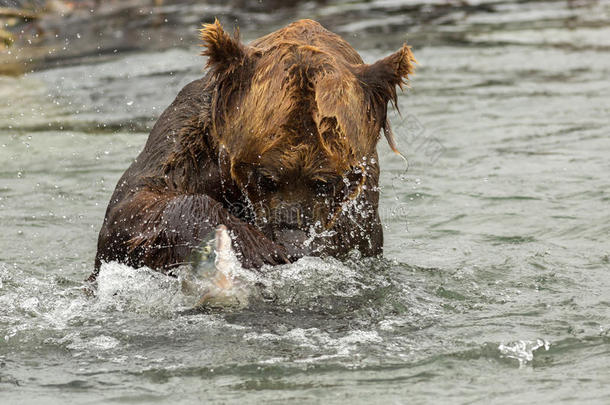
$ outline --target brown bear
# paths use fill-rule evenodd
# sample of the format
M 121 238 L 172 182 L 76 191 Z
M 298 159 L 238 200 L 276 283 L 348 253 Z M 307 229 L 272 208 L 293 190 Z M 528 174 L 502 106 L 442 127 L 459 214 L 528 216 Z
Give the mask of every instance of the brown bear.
M 109 204 L 99 236 L 95 269 L 89 280 L 95 280 L 102 262 L 117 261 L 135 267 L 146 266 L 170 274 L 173 268 L 188 262 L 192 251 L 220 224 L 226 225 L 231 233 L 234 247 L 244 267 L 257 269 L 266 264 L 273 265 L 291 262 L 304 255 L 329 255 L 340 257 L 355 248 L 365 256 L 376 256 L 382 253 L 383 237 L 378 210 L 379 192 L 378 188 L 379 168 L 376 146 L 382 129 L 391 147 L 395 148 L 386 114 L 388 102 L 396 103 L 396 88 L 402 85 L 413 71 L 415 58 L 406 44 L 397 52 L 372 64 L 364 64 L 358 53 L 344 40 L 312 20 L 300 20 L 244 46 L 237 35 L 228 35 L 217 20 L 200 31 L 209 70 L 205 76 L 186 85 L 156 123 L 142 152 L 120 179 Z

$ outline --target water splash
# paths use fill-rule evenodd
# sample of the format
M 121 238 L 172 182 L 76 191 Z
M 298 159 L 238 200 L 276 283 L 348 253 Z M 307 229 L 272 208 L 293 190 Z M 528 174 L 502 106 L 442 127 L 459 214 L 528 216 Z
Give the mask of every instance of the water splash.
M 259 301 L 263 301 L 290 311 L 311 311 L 338 314 L 353 311 L 365 305 L 370 308 L 372 302 L 376 300 L 377 296 L 386 296 L 394 284 L 384 272 L 372 270 L 368 264 L 370 260 L 362 260 L 358 262 L 343 263 L 335 259 L 329 258 L 305 257 L 289 265 L 268 268 L 260 274 L 245 274 L 252 286 L 258 289 Z
M 170 277 L 145 267 L 137 269 L 114 262 L 102 264 L 97 281 L 97 305 L 102 309 L 113 309 L 121 312 L 130 311 L 162 316 L 171 316 L 176 309 L 185 307 L 184 297 L 180 292 L 180 282 L 175 278 Z
M 248 295 L 252 308 L 258 308 L 262 305 L 288 311 L 309 311 L 331 313 L 336 315 L 361 309 L 366 312 L 375 311 L 396 310 L 396 302 L 401 303 L 404 308 L 410 301 L 409 294 L 394 281 L 387 270 L 388 263 L 379 263 L 373 267 L 374 260 L 366 259 L 357 260 L 346 263 L 330 258 L 305 257 L 294 263 L 287 265 L 263 268 L 260 273 L 237 267 L 233 268 L 235 281 Z M 99 310 L 144 313 L 155 316 L 168 317 L 196 305 L 207 290 L 211 281 L 203 278 L 195 283 L 187 270 L 177 271 L 178 277 L 172 278 L 147 268 L 134 269 L 126 265 L 112 262 L 103 265 L 99 273 L 95 305 Z
M 520 368 L 533 360 L 535 351 L 543 347 L 547 352 L 550 347 L 550 343 L 543 339 L 539 338 L 534 341 L 528 340 L 521 340 L 504 344 L 500 344 L 498 347 L 502 357 L 510 358 L 518 360 Z

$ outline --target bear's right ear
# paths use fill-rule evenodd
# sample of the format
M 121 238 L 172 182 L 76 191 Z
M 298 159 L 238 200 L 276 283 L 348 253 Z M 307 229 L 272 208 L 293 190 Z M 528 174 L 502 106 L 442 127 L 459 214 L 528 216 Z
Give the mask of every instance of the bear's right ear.
M 202 46 L 206 48 L 201 54 L 208 57 L 207 67 L 213 69 L 215 73 L 226 72 L 231 72 L 243 64 L 247 56 L 247 52 L 246 48 L 239 40 L 239 31 L 235 30 L 234 36 L 229 36 L 224 30 L 217 18 L 214 23 L 208 24 L 204 24 L 200 32 L 200 37 L 203 42 Z

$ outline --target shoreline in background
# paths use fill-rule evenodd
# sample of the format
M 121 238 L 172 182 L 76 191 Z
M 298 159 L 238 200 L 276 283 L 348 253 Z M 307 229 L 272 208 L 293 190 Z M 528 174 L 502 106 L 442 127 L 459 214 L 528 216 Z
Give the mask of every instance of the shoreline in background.
M 377 2 L 350 2 L 342 0 L 248 2 L 243 0 L 209 1 L 204 4 L 185 0 L 166 1 L 160 0 L 147 0 L 102 1 L 96 0 L 56 1 L 18 1 L 10 2 L 14 7 L 0 15 L 0 44 L 0 75 L 18 75 L 26 72 L 87 63 L 92 59 L 107 58 L 126 52 L 156 51 L 174 48 L 187 48 L 198 45 L 197 29 L 204 23 L 212 22 L 216 16 L 228 27 L 238 26 L 245 41 L 284 26 L 287 20 L 311 18 L 348 39 L 358 37 L 359 46 L 367 48 L 393 49 L 406 40 L 417 48 L 447 44 L 455 46 L 501 46 L 511 42 L 500 39 L 495 42 L 477 39 L 475 35 L 513 26 L 520 30 L 525 25 L 531 25 L 532 29 L 544 28 L 569 29 L 577 27 L 595 27 L 605 23 L 603 4 L 597 0 L 565 1 L 550 2 L 543 0 L 517 1 L 482 0 L 478 2 L 437 0 L 433 1 Z

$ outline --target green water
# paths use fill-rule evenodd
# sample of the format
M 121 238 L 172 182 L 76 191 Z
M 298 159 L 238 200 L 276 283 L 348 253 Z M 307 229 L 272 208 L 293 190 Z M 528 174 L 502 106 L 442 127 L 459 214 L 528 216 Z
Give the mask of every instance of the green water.
M 307 403 L 610 403 L 610 138 L 610 5 L 606 2 L 492 2 L 496 12 L 457 11 L 411 27 L 412 13 L 396 1 L 300 7 L 296 15 L 327 19 L 370 62 L 397 49 L 404 38 L 403 25 L 420 64 L 409 91 L 398 98 L 402 116 L 391 113 L 398 144 L 410 163 L 410 169 L 380 141 L 382 184 L 381 215 L 385 225 L 385 259 L 372 261 L 354 257 L 347 262 L 306 258 L 294 264 L 271 269 L 261 278 L 266 290 L 245 310 L 229 313 L 181 315 L 185 300 L 175 280 L 147 271 L 110 264 L 102 270 L 98 297 L 85 297 L 80 287 L 92 269 L 96 239 L 107 202 L 118 178 L 142 148 L 151 124 L 183 85 L 200 76 L 203 64 L 197 47 L 128 53 L 35 72 L 18 78 L 0 78 L 0 403 L 71 403 L 130 402 Z M 253 27 L 243 33 L 247 40 L 265 31 L 253 11 Z

